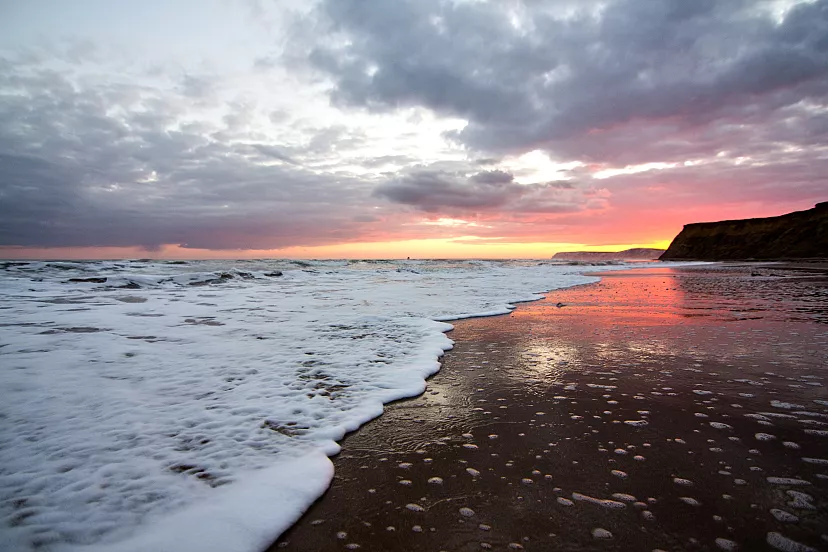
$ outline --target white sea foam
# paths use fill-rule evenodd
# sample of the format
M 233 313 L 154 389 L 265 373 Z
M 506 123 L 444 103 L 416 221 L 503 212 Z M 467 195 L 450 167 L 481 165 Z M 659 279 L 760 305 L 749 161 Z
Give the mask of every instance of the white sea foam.
M 535 262 L 464 262 L 203 261 L 183 265 L 157 262 L 31 263 L 0 268 L 0 302 L 3 306 L 0 384 L 3 421 L 0 437 L 0 513 L 4 537 L 22 551 L 44 542 L 59 547 L 94 545 L 107 549 L 165 549 L 244 551 L 262 548 L 295 520 L 329 484 L 332 466 L 325 456 L 338 452 L 337 439 L 382 413 L 384 403 L 423 392 L 426 378 L 439 369 L 438 357 L 451 346 L 444 320 L 507 313 L 515 302 L 538 299 L 542 291 L 596 281 L 581 272 L 594 269 Z

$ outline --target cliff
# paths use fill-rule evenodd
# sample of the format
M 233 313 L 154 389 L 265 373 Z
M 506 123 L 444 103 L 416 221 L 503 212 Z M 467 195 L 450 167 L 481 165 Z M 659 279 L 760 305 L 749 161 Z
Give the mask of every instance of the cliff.
M 688 224 L 675 238 L 660 259 L 665 260 L 755 260 L 813 258 L 828 258 L 828 202 L 822 202 L 811 209 L 774 217 Z
M 592 262 L 596 261 L 629 260 L 656 260 L 665 250 L 660 249 L 640 248 L 635 248 L 617 252 L 564 252 L 556 253 L 552 258 L 553 260 L 576 261 L 587 261 Z

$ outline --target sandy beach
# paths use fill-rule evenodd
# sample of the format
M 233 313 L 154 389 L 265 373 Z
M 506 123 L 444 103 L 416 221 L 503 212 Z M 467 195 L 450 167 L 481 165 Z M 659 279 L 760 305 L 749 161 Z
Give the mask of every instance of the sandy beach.
M 329 550 L 425 551 L 518 550 L 828 550 L 828 274 L 819 266 L 802 267 L 765 264 L 641 269 L 603 275 L 600 283 L 556 291 L 542 301 L 520 305 L 511 315 L 458 321 L 449 336 L 456 342 L 422 396 L 385 406 L 385 414 L 347 437 L 335 462 L 336 475 L 331 488 L 270 550 L 318 551 Z

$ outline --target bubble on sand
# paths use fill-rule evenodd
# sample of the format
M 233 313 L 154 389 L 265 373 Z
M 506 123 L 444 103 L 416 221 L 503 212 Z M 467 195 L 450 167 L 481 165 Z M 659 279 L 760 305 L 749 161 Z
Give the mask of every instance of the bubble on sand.
M 643 456 L 641 455 L 637 455 L 632 458 L 635 460 L 641 462 L 645 461 L 647 459 Z
M 678 485 L 687 486 L 691 486 L 694 484 L 691 480 L 675 477 L 674 476 L 673 481 L 673 482 Z
M 798 517 L 790 513 L 780 509 L 771 509 L 770 512 L 774 518 L 781 522 L 795 523 L 799 521 Z
M 813 504 L 813 497 L 806 493 L 793 490 L 789 490 L 785 492 L 793 499 L 786 504 L 791 507 L 797 509 L 810 510 L 814 510 L 815 508 Z
M 803 457 L 802 460 L 807 463 L 815 464 L 820 465 L 828 465 L 828 459 L 814 458 Z
M 640 427 L 647 426 L 648 422 L 645 420 L 625 420 L 623 423 L 630 426 L 636 427 Z
M 655 516 L 652 512 L 648 510 L 645 510 L 641 512 L 642 518 L 648 521 L 653 521 L 655 520 Z
M 710 395 L 713 393 L 711 391 L 703 390 L 693 390 L 693 393 L 701 396 Z
M 422 512 L 426 510 L 421 506 L 417 504 L 413 503 L 410 503 L 406 505 L 407 509 L 414 512 Z
M 723 430 L 726 429 L 733 429 L 731 425 L 719 422 L 710 422 L 709 425 L 714 428 Z
M 342 540 L 346 539 L 347 537 L 347 533 L 343 531 L 341 531 L 336 533 L 336 538 Z
M 702 418 L 706 418 L 710 417 L 708 415 L 703 413 L 698 413 L 698 412 L 694 414 L 696 418 L 697 417 Z
M 628 451 L 624 449 L 618 448 L 617 447 L 614 451 L 615 454 L 620 455 L 627 455 L 628 453 Z
M 350 543 L 343 546 L 347 549 L 351 550 L 355 550 L 361 548 L 361 545 L 360 545 L 356 543 Z
M 418 533 L 423 532 L 423 530 L 422 526 L 416 525 L 412 527 L 412 531 Z
M 459 508 L 459 512 L 462 516 L 467 517 L 472 517 L 476 514 L 475 513 L 471 508 L 465 507 Z
M 769 434 L 765 433 L 756 433 L 754 437 L 758 440 L 761 441 L 770 441 L 776 439 L 776 436 L 774 435 Z
M 439 485 L 443 484 L 443 479 L 440 477 L 436 477 L 436 476 L 428 479 L 428 483 L 430 484 Z
M 465 448 L 470 450 L 474 450 L 478 449 L 478 446 L 474 444 L 467 443 L 462 445 Z
M 767 544 L 774 548 L 783 552 L 818 552 L 816 549 L 792 540 L 777 532 L 768 532 L 766 538 Z
M 611 474 L 617 477 L 622 479 L 626 479 L 629 475 L 625 472 L 620 470 L 613 470 L 612 469 Z
M 412 485 L 412 481 L 410 480 L 400 480 L 398 483 L 401 485 L 406 486 L 410 486 Z
M 492 527 L 486 524 L 479 524 L 478 527 L 481 530 L 486 531 L 490 531 Z
M 558 497 L 557 500 L 558 503 L 563 506 L 569 507 L 574 505 L 574 502 L 566 498 L 562 497 Z
M 807 408 L 803 405 L 800 405 L 792 403 L 789 403 L 777 400 L 772 400 L 770 403 L 772 407 L 780 409 L 790 410 L 793 409 L 802 409 Z
M 807 481 L 800 479 L 795 478 L 773 477 L 767 477 L 767 481 L 772 484 L 785 485 L 794 485 L 801 486 L 810 485 L 811 483 Z
M 789 441 L 785 441 L 781 444 L 787 448 L 792 449 L 800 449 L 800 445 L 794 442 Z
M 408 462 L 405 462 L 398 464 L 398 468 L 405 469 L 407 469 L 413 466 L 413 464 Z
M 637 501 L 636 497 L 630 494 L 622 493 L 614 493 L 611 498 L 625 502 L 631 502 L 633 503 Z
M 477 470 L 473 468 L 466 468 L 466 472 L 473 477 L 478 477 L 480 476 L 480 472 Z
M 487 437 L 492 440 L 499 438 L 497 437 L 500 437 L 496 434 L 491 434 Z
M 691 497 L 679 497 L 679 500 L 686 504 L 690 505 L 691 506 L 700 506 L 701 504 L 699 501 Z
M 734 551 L 738 549 L 738 546 L 736 542 L 723 538 L 718 538 L 714 540 L 716 545 L 719 549 L 726 551 Z
M 613 536 L 611 532 L 605 529 L 601 528 L 595 528 L 591 531 L 593 539 L 611 539 Z
M 531 485 L 535 482 L 532 479 L 528 478 L 523 478 L 522 480 L 521 478 L 521 483 L 525 485 Z
M 572 492 L 572 499 L 576 501 L 587 502 L 601 506 L 610 509 L 622 509 L 626 508 L 626 504 L 616 501 L 605 499 L 600 499 L 596 498 L 576 492 Z

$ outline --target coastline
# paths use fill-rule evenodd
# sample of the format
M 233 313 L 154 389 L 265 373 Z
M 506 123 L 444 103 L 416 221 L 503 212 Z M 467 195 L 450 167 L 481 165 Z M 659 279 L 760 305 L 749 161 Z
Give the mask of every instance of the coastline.
M 818 528 L 826 525 L 827 484 L 824 465 L 800 460 L 818 458 L 827 438 L 817 432 L 828 406 L 824 380 L 826 328 L 815 319 L 825 300 L 801 292 L 824 284 L 824 272 L 799 278 L 789 267 L 761 263 L 681 269 L 647 268 L 601 274 L 601 282 L 551 292 L 544 301 L 522 304 L 509 315 L 457 321 L 449 336 L 456 342 L 422 396 L 386 405 L 386 413 L 345 438 L 331 489 L 269 550 L 336 550 L 343 549 L 410 550 L 549 549 L 713 549 L 733 543 L 751 550 L 767 548 L 767 539 L 786 538 L 817 548 L 826 543 Z M 811 493 L 813 510 L 792 508 L 788 491 Z M 779 521 L 771 511 L 780 510 L 798 518 L 797 523 Z M 733 298 L 734 284 L 749 286 Z M 798 402 L 804 409 L 775 408 Z

